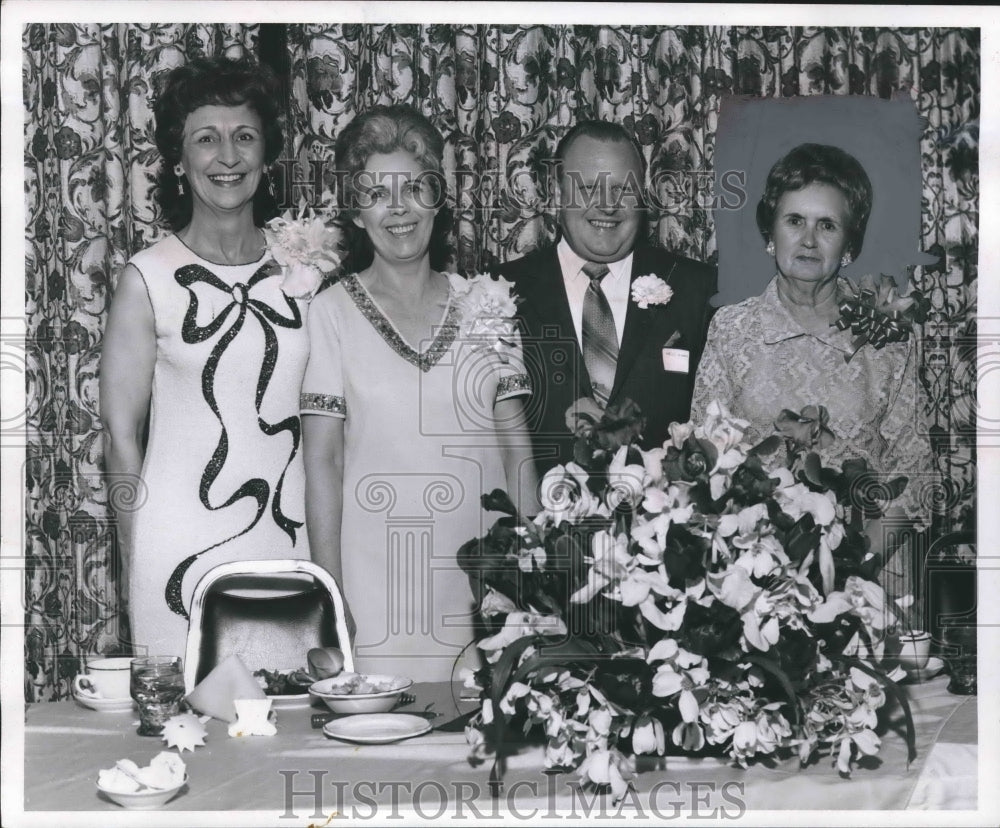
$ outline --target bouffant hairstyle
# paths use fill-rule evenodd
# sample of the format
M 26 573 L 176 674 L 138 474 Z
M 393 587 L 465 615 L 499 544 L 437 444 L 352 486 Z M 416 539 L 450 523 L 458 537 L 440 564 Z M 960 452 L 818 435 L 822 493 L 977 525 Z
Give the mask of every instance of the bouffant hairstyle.
M 447 237 L 451 224 L 451 211 L 443 205 L 446 193 L 443 172 L 444 138 L 428 118 L 410 105 L 377 105 L 356 116 L 340 133 L 335 144 L 335 158 L 338 200 L 344 218 L 352 219 L 366 198 L 357 185 L 364 181 L 367 162 L 372 155 L 393 153 L 400 150 L 410 153 L 428 174 L 432 185 L 434 202 L 439 208 L 435 219 L 430 251 L 432 267 L 439 269 L 448 254 Z M 344 224 L 347 246 L 347 255 L 344 265 L 345 273 L 360 270 L 371 264 L 374 252 L 367 234 L 348 220 Z
M 219 56 L 196 58 L 170 72 L 154 103 L 155 141 L 163 160 L 158 179 L 158 198 L 165 217 L 174 231 L 180 230 L 191 221 L 192 197 L 188 187 L 182 196 L 178 191 L 178 179 L 173 169 L 182 156 L 184 125 L 189 114 L 206 105 L 233 106 L 247 105 L 260 117 L 263 133 L 266 165 L 270 165 L 280 156 L 284 142 L 280 109 L 280 86 L 274 72 L 267 66 L 246 57 L 236 59 Z M 254 221 L 259 227 L 278 213 L 278 207 L 264 176 L 254 197 Z
M 766 181 L 764 192 L 756 208 L 756 219 L 759 230 L 765 241 L 770 241 L 778 202 L 786 192 L 798 190 L 814 183 L 828 184 L 840 190 L 848 203 L 847 251 L 856 259 L 862 248 L 873 201 L 873 192 L 870 180 L 862 165 L 850 154 L 835 146 L 808 143 L 797 146 L 772 166 Z

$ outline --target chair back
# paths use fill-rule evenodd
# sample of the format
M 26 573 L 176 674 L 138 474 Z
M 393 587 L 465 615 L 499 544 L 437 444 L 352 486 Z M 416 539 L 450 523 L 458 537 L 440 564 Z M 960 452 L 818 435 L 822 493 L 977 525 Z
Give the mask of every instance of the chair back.
M 950 627 L 975 627 L 977 623 L 977 576 L 975 563 L 961 560 L 954 552 L 958 546 L 976 546 L 976 533 L 968 531 L 958 531 L 942 535 L 931 544 L 924 557 L 921 576 L 922 594 L 926 616 L 925 627 L 936 641 L 940 641 L 945 630 Z
M 184 670 L 186 692 L 190 692 L 215 666 L 233 654 L 237 654 L 250 671 L 306 669 L 306 653 L 313 647 L 337 646 L 344 652 L 345 669 L 353 670 L 353 656 L 342 594 L 336 582 L 325 569 L 309 561 L 284 559 L 240 561 L 222 564 L 207 572 L 197 584 L 192 598 Z

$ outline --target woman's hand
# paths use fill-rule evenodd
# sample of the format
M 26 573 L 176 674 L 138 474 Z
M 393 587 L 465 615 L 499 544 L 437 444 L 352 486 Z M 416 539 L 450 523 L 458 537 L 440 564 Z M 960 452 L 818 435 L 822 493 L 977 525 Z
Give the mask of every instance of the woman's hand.
M 350 608 L 350 597 L 344 591 L 341 546 L 341 533 L 343 493 L 344 423 L 343 418 L 320 415 L 306 415 L 301 418 L 303 426 L 303 454 L 306 478 L 306 521 L 312 560 L 330 573 L 341 587 L 346 622 L 353 642 L 356 631 L 356 624 Z
M 135 511 L 142 506 L 145 496 L 141 474 L 144 456 L 143 432 L 150 403 L 156 352 L 155 325 L 153 313 L 146 287 L 138 270 L 129 264 L 120 277 L 112 302 L 102 348 L 100 372 L 100 412 L 104 430 L 103 439 L 109 503 L 117 516 L 119 548 L 121 554 L 123 595 L 127 594 L 128 575 L 132 560 L 132 530 Z

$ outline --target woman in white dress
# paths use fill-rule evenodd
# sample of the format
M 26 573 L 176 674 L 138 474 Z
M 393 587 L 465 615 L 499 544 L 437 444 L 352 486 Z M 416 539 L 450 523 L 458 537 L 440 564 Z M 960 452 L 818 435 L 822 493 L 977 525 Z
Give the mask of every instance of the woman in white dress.
M 309 558 L 304 519 L 304 474 L 299 443 L 298 394 L 308 352 L 304 300 L 284 294 L 281 274 L 268 258 L 261 225 L 278 212 L 264 169 L 279 156 L 283 144 L 274 74 L 248 60 L 199 58 L 173 71 L 155 105 L 157 145 L 164 159 L 158 196 L 175 233 L 133 256 L 119 279 L 109 315 L 102 353 L 100 389 L 106 464 L 119 523 L 120 548 L 134 652 L 182 655 L 193 588 L 205 570 L 225 561 L 272 557 Z M 151 416 L 147 444 L 142 441 L 147 413 Z
M 317 296 L 310 310 L 310 356 L 302 391 L 307 521 L 313 558 L 328 568 L 341 584 L 356 623 L 356 663 L 362 672 L 402 674 L 426 681 L 451 679 L 457 657 L 464 653 L 468 665 L 476 665 L 473 646 L 474 602 L 468 579 L 456 562 L 456 552 L 465 541 L 484 534 L 497 516 L 481 509 L 481 495 L 502 487 L 530 511 L 536 485 L 520 398 L 531 390 L 517 350 L 506 359 L 463 340 L 459 330 L 463 315 L 448 275 L 432 270 L 430 250 L 440 203 L 442 137 L 426 118 L 408 106 L 376 107 L 358 116 L 338 138 L 336 150 L 340 200 L 370 254 L 353 273 Z

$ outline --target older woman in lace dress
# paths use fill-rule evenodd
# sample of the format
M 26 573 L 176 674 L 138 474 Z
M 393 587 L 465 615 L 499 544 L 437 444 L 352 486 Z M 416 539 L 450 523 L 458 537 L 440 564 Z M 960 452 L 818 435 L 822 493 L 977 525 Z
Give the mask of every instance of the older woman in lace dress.
M 921 421 L 917 372 L 917 352 L 913 340 L 890 343 L 878 350 L 868 344 L 854 353 L 852 332 L 835 327 L 846 285 L 838 272 L 861 251 L 873 199 L 869 177 L 854 157 L 834 146 L 805 144 L 793 149 L 770 170 L 756 213 L 758 227 L 775 262 L 776 274 L 761 295 L 719 310 L 713 318 L 695 382 L 691 419 L 702 419 L 710 401 L 717 399 L 750 424 L 746 439 L 754 442 L 774 433 L 776 420 L 784 408 L 798 412 L 807 406 L 825 406 L 829 413 L 828 426 L 837 439 L 819 451 L 826 462 L 838 466 L 851 457 L 864 459 L 876 472 L 909 477 L 906 492 L 894 502 L 894 512 L 920 522 L 926 515 L 921 495 L 933 475 L 932 451 Z M 880 528 L 873 524 L 868 533 L 879 544 Z

